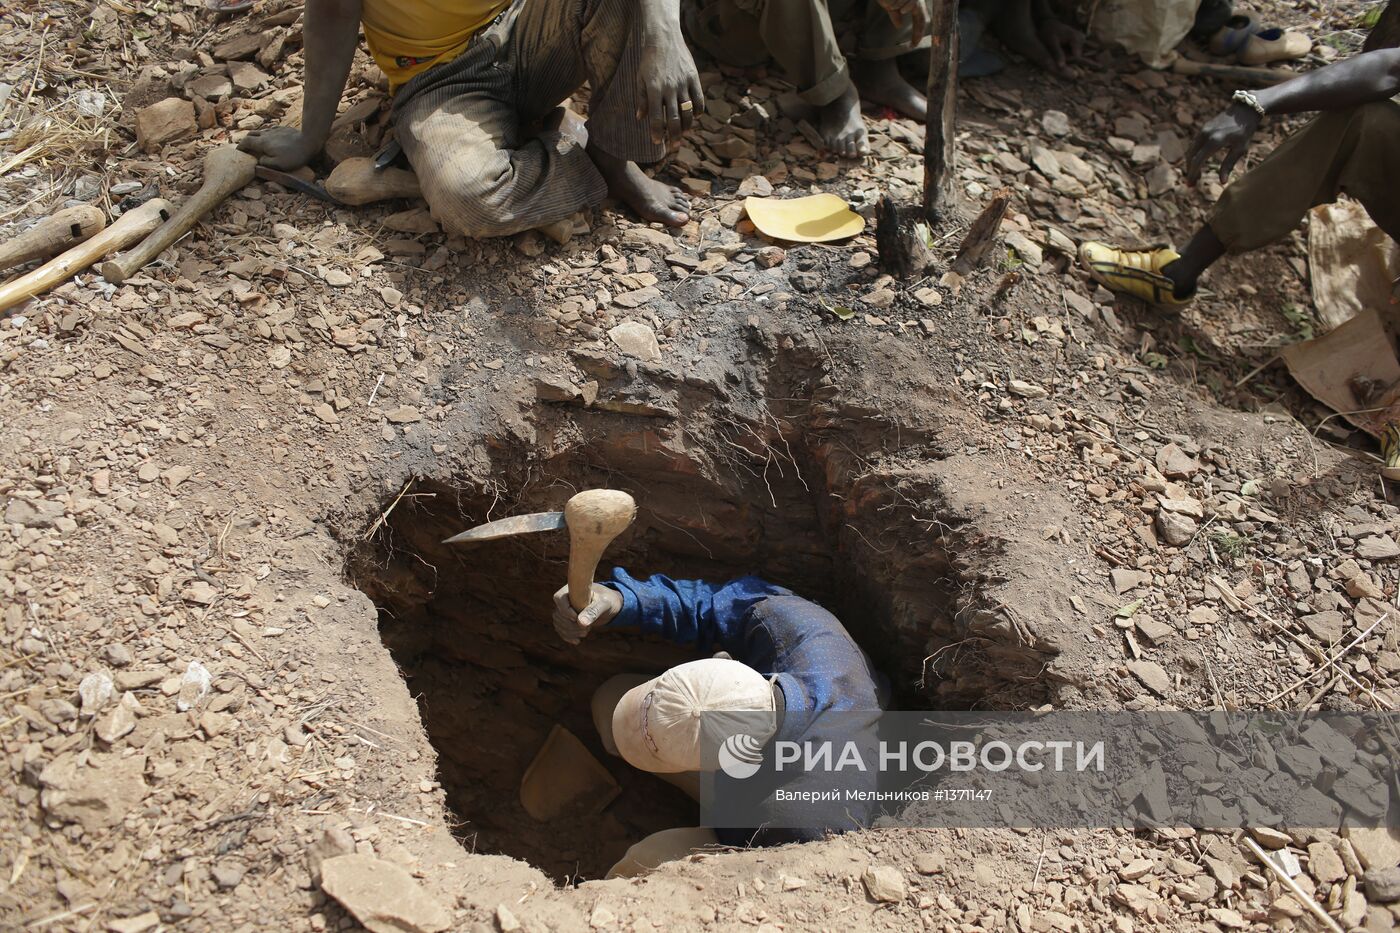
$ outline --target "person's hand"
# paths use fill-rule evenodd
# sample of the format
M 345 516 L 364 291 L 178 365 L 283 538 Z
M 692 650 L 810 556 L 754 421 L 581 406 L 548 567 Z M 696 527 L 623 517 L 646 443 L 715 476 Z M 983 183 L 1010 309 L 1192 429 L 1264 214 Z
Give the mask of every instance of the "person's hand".
M 907 21 L 912 22 L 912 45 L 918 45 L 923 39 L 926 26 L 926 16 L 924 4 L 924 0 L 877 0 L 896 27 L 902 29 Z
M 705 111 L 704 96 L 692 55 L 682 39 L 677 36 L 643 47 L 640 70 L 642 75 L 646 112 L 638 114 L 638 118 L 647 122 L 651 129 L 652 142 L 666 144 L 673 149 L 677 146 L 697 115 Z
M 1218 151 L 1224 150 L 1218 175 L 1221 185 L 1226 183 L 1234 167 L 1246 153 L 1253 135 L 1259 127 L 1261 116 L 1254 109 L 1236 102 L 1205 125 L 1194 141 L 1186 157 L 1186 178 L 1189 184 L 1195 185 L 1207 160 Z
M 594 627 L 607 624 L 621 611 L 623 604 L 621 594 L 612 588 L 595 583 L 591 585 L 590 602 L 584 610 L 577 612 L 571 607 L 567 585 L 554 594 L 554 610 L 552 618 L 556 631 L 565 642 L 576 646 Z
M 1048 17 L 1039 24 L 1039 38 L 1049 54 L 1054 66 L 1053 70 L 1063 76 L 1068 74 L 1068 64 L 1079 59 L 1083 51 L 1085 39 L 1084 32 L 1056 18 Z
M 258 156 L 261 164 L 282 171 L 292 171 L 305 165 L 318 153 L 324 143 L 311 140 L 298 128 L 280 126 L 262 130 L 256 130 L 248 134 L 238 145 L 241 151 Z

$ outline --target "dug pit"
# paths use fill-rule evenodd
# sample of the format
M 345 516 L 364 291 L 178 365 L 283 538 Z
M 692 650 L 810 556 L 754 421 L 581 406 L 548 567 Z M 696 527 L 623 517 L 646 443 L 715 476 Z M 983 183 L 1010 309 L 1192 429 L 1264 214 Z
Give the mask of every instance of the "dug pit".
M 452 831 L 468 851 L 506 854 L 528 861 L 561 881 L 602 877 L 629 845 L 653 831 L 696 823 L 696 806 L 676 789 L 604 752 L 592 722 L 589 699 L 602 681 L 617 673 L 653 674 L 695 655 L 683 648 L 634 635 L 600 631 L 575 648 L 560 641 L 550 622 L 552 594 L 565 582 L 567 532 L 547 532 L 463 546 L 440 543 L 457 531 L 503 516 L 558 509 L 578 489 L 608 487 L 629 491 L 640 506 L 636 521 L 606 552 L 599 577 L 616 565 L 640 576 L 656 573 L 718 581 L 755 573 L 830 608 L 893 681 L 896 705 L 905 708 L 996 706 L 1023 707 L 1045 699 L 1039 657 L 975 622 L 979 617 L 957 561 L 958 519 L 941 511 L 936 488 L 907 470 L 883 470 L 850 453 L 854 440 L 787 419 L 747 446 L 736 443 L 729 428 L 689 426 L 682 437 L 666 442 L 650 431 L 627 431 L 614 419 L 555 426 L 549 446 L 496 452 L 475 477 L 422 478 L 383 505 L 388 515 L 373 542 L 352 557 L 349 576 L 379 607 L 381 637 L 401 669 L 439 759 L 439 778 L 457 821 Z M 521 778 L 556 725 L 570 731 L 611 774 L 622 792 L 607 806 L 577 805 L 565 816 L 539 822 L 526 813 L 520 799 Z

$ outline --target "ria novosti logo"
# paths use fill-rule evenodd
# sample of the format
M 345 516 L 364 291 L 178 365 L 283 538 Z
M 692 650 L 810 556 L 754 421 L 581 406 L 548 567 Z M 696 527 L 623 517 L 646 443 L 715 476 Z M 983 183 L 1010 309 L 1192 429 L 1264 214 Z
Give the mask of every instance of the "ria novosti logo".
M 717 757 L 721 770 L 731 778 L 740 779 L 748 778 L 757 773 L 762 763 L 763 751 L 763 743 L 754 736 L 742 732 L 729 736 L 718 749 Z

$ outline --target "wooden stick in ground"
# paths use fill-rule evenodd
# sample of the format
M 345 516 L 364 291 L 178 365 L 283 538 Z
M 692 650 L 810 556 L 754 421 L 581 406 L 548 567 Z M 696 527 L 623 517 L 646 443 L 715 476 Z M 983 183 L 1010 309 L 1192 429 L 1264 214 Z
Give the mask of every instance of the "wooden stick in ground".
M 902 212 L 887 193 L 877 202 L 875 236 L 880 268 L 901 280 L 923 275 L 934 259 L 927 243 L 927 228 L 921 223 L 916 224 L 910 215 L 916 213 L 912 208 Z
M 0 313 L 68 279 L 109 255 L 140 241 L 158 227 L 169 215 L 172 207 L 168 201 L 156 198 L 125 213 L 109 227 L 38 268 L 0 287 Z
M 928 115 L 926 125 L 925 159 L 924 212 L 931 226 L 938 224 L 947 214 L 955 203 L 954 178 L 956 148 L 955 137 L 958 50 L 957 17 L 958 0 L 933 0 L 933 8 L 928 26 L 931 40 L 929 76 L 927 86 Z
M 100 272 L 109 283 L 118 284 L 153 260 L 229 196 L 253 180 L 257 161 L 256 157 L 240 151 L 235 146 L 221 146 L 210 151 L 204 159 L 204 180 L 200 188 L 184 202 L 166 222 L 131 251 L 104 262 Z
M 61 210 L 39 221 L 27 230 L 0 244 L 0 270 L 38 259 L 48 259 L 95 235 L 106 226 L 106 217 L 99 208 L 89 205 L 82 205 Z
M 997 238 L 1001 224 L 1007 212 L 1011 193 L 1009 188 L 1003 188 L 994 192 L 992 200 L 973 222 L 960 247 L 952 267 L 955 272 L 964 276 L 981 266 Z
M 1244 841 L 1258 860 L 1273 873 L 1303 907 L 1313 913 L 1326 928 L 1333 933 L 1345 933 L 1342 927 L 1292 878 L 1277 865 L 1252 838 L 1245 836 Z

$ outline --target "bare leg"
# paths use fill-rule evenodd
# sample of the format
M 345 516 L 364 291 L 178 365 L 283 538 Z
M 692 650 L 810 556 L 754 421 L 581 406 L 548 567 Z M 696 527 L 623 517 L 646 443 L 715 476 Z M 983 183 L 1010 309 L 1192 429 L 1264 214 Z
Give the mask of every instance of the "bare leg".
M 856 158 L 870 153 L 867 131 L 860 111 L 860 98 L 855 85 L 849 83 L 837 98 L 819 108 L 819 132 L 832 152 L 843 158 Z
M 1206 269 L 1226 253 L 1225 246 L 1209 226 L 1203 226 L 1193 237 L 1182 252 L 1180 258 L 1163 266 L 1161 272 L 1174 283 L 1174 294 L 1179 299 L 1189 298 L 1195 293 L 1199 278 Z
M 653 221 L 676 227 L 682 226 L 689 221 L 689 200 L 681 190 L 647 176 L 636 163 L 616 157 L 590 142 L 586 150 L 607 183 L 609 194 L 627 204 L 646 221 Z
M 899 72 L 895 57 L 870 61 L 856 60 L 851 63 L 852 76 L 862 98 L 877 104 L 885 105 L 914 120 L 921 122 L 927 119 L 927 102 L 925 96 L 905 80 Z

